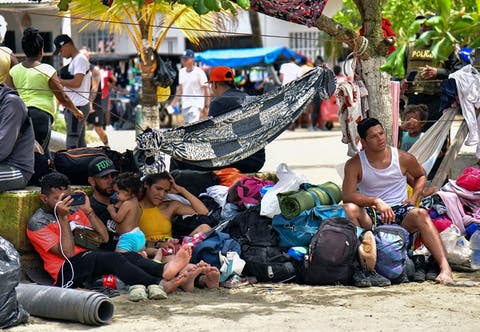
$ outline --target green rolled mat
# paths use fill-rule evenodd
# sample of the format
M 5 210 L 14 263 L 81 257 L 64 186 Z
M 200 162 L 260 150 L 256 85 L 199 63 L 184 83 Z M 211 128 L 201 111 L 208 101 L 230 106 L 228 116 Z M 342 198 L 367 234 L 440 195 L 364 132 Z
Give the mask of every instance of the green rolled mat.
M 297 216 L 303 211 L 313 208 L 316 204 L 311 192 L 317 196 L 321 205 L 328 205 L 337 204 L 342 198 L 342 193 L 340 187 L 334 183 L 329 181 L 318 186 L 313 186 L 307 189 L 310 191 L 302 189 L 280 193 L 277 194 L 280 209 L 283 216 L 288 219 L 291 219 Z M 334 198 L 336 202 L 333 202 L 326 191 L 328 191 Z

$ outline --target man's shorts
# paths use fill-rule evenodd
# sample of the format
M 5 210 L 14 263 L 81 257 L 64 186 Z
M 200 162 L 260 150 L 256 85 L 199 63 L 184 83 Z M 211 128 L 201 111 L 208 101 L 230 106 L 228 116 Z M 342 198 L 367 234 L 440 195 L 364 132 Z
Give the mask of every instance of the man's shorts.
M 104 109 L 96 109 L 94 112 L 89 114 L 87 118 L 87 122 L 90 124 L 92 124 L 96 127 L 103 127 L 105 124 L 105 112 L 102 110 Z
M 394 223 L 400 225 L 408 212 L 413 209 L 417 207 L 416 206 L 408 204 L 403 204 L 401 205 L 397 205 L 392 207 L 392 209 L 395 215 L 395 219 Z M 374 225 L 379 224 L 384 224 L 384 223 L 381 219 L 381 214 L 377 212 L 375 208 L 369 207 L 364 207 L 365 210 L 369 216 L 372 221 Z

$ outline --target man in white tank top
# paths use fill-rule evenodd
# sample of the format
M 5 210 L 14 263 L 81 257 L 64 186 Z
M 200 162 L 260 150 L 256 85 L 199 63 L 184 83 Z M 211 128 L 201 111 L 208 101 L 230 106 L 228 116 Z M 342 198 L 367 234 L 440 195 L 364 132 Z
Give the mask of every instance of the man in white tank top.
M 452 272 L 447 260 L 446 255 L 437 230 L 433 224 L 428 213 L 425 209 L 416 207 L 415 203 L 423 191 L 426 181 L 426 175 L 423 168 L 412 154 L 387 145 L 386 135 L 383 127 L 377 119 L 368 118 L 363 120 L 358 124 L 357 128 L 364 150 L 348 160 L 345 166 L 345 175 L 342 188 L 344 205 L 348 217 L 356 224 L 367 230 L 372 229 L 372 219 L 376 217 L 377 223 L 384 224 L 399 224 L 411 233 L 420 232 L 423 242 L 435 259 L 441 269 L 435 281 L 443 284 L 453 283 Z M 407 198 L 407 172 L 410 176 L 413 193 L 411 197 Z

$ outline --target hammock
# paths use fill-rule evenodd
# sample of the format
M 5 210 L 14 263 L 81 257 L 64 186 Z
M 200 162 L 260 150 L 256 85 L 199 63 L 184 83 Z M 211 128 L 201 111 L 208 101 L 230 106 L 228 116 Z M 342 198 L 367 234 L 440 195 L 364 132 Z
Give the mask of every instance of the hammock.
M 310 27 L 316 25 L 316 22 L 321 15 L 328 1 L 329 0 L 250 0 L 251 9 L 258 12 L 280 19 L 294 23 Z
M 427 175 L 429 174 L 446 139 L 450 130 L 451 124 L 456 114 L 456 109 L 446 109 L 440 119 L 435 122 L 425 133 L 421 138 L 412 145 L 408 152 L 414 155 L 425 170 Z
M 311 102 L 316 93 L 320 93 L 321 99 L 326 99 L 333 94 L 335 87 L 335 77 L 332 71 L 321 67 L 316 67 L 298 79 L 260 96 L 249 99 L 242 107 L 213 118 L 209 118 L 187 125 L 163 131 L 148 129 L 137 136 L 137 146 L 134 152 L 135 158 L 137 163 L 144 174 L 154 173 L 164 170 L 165 166 L 160 152 L 165 153 L 178 160 L 197 166 L 206 168 L 223 167 L 244 159 L 263 148 L 281 134 L 292 123 L 296 120 Z

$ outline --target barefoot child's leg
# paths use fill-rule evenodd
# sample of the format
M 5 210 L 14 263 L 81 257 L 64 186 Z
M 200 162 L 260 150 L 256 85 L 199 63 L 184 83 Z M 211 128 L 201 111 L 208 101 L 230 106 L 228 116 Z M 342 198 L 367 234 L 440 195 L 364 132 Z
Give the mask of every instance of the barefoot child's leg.
M 185 278 L 180 287 L 182 289 L 186 292 L 191 292 L 194 290 L 194 286 L 195 280 L 202 272 L 203 274 L 203 269 L 198 267 L 198 266 L 191 264 L 189 264 L 182 272 L 185 276 Z
M 169 294 L 176 290 L 181 284 L 184 280 L 185 276 L 184 274 L 179 274 L 178 276 L 173 279 L 166 281 L 168 280 L 163 279 L 160 281 L 160 285 L 162 285 L 166 293 Z
M 181 247 L 173 257 L 172 260 L 165 264 L 164 269 L 163 275 L 163 279 L 169 280 L 175 277 L 180 271 L 186 267 L 190 260 L 192 252 L 191 247 L 187 245 Z

